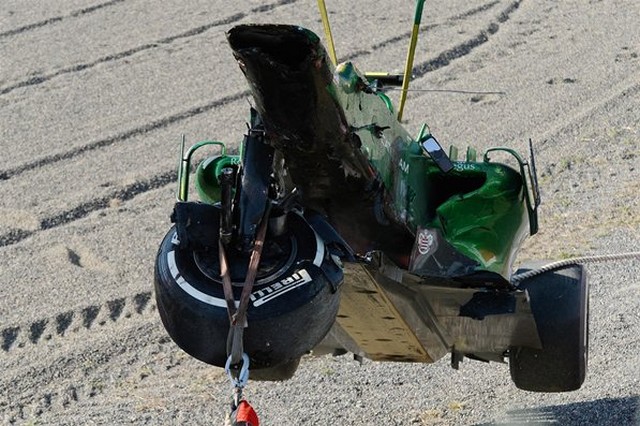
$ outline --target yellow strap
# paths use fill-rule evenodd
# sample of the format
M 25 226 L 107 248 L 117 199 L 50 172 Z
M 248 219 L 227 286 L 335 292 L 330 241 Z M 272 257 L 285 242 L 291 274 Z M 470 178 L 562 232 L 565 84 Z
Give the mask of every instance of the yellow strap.
M 406 61 L 401 94 L 398 112 L 398 121 L 402 121 L 402 116 L 412 72 L 415 52 L 419 31 L 419 27 L 423 11 L 423 8 L 425 0 L 416 0 L 416 7 L 414 17 L 414 22 L 411 39 Z
M 329 51 L 328 53 L 333 64 L 335 67 L 337 64 L 337 57 L 334 44 L 332 35 L 328 16 L 326 6 L 324 0 L 318 0 L 318 5 L 327 41 Z
M 412 32 L 411 40 L 407 56 L 400 99 L 399 101 L 398 116 L 397 118 L 399 122 L 402 120 L 403 110 L 407 95 L 409 85 L 412 73 L 415 51 L 419 30 L 419 24 L 414 24 Z

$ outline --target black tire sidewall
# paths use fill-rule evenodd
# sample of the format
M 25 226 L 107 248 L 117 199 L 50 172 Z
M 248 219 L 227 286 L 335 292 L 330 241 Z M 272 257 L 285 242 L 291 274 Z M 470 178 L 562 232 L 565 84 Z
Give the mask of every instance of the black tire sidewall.
M 249 327 L 245 329 L 245 348 L 252 358 L 252 367 L 272 367 L 279 364 L 289 363 L 310 350 L 329 330 L 337 313 L 339 297 L 325 276 L 323 270 L 331 260 L 322 241 L 300 214 L 290 213 L 289 228 L 296 241 L 297 247 L 296 258 L 289 266 L 254 287 L 247 315 Z M 226 359 L 226 338 L 230 327 L 222 285 L 205 276 L 196 265 L 191 251 L 179 248 L 176 238 L 176 230 L 172 227 L 165 237 L 159 249 L 155 269 L 155 285 L 157 305 L 163 324 L 174 341 L 189 354 L 209 364 L 223 366 Z M 238 301 L 242 288 L 234 288 L 234 297 Z
M 586 374 L 588 351 L 588 287 L 586 279 L 586 272 L 581 265 L 574 265 L 557 271 L 550 271 L 527 279 L 520 283 L 520 289 L 528 291 L 532 311 L 543 348 L 539 349 L 524 347 L 511 348 L 510 353 L 510 369 L 512 378 L 516 386 L 524 390 L 546 392 L 561 392 L 579 389 L 584 381 Z M 526 272 L 530 268 L 524 268 L 517 273 Z

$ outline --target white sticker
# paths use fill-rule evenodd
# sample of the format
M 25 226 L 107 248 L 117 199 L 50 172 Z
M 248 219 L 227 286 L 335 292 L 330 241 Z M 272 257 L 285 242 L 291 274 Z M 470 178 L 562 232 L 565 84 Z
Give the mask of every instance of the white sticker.
M 274 299 L 294 289 L 312 281 L 312 280 L 308 272 L 304 268 L 303 270 L 298 271 L 291 276 L 252 293 L 250 298 L 256 308 L 257 307 Z
M 434 238 L 432 234 L 427 230 L 422 230 L 418 235 L 418 242 L 417 246 L 418 248 L 418 252 L 422 255 L 426 255 L 430 251 L 433 246 L 434 242 Z

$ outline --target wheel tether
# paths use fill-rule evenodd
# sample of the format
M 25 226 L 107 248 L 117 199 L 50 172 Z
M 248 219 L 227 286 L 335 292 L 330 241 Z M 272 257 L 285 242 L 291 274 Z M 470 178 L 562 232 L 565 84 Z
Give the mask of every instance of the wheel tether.
M 246 316 L 252 289 L 255 281 L 265 239 L 271 204 L 269 203 L 266 208 L 257 233 L 240 299 L 237 308 L 234 300 L 226 255 L 223 243 L 219 242 L 221 276 L 230 322 L 230 327 L 227 342 L 227 352 L 228 358 L 225 366 L 225 370 L 229 377 L 233 388 L 233 395 L 230 414 L 226 418 L 225 425 L 234 426 L 259 426 L 259 420 L 254 408 L 243 398 L 243 390 L 249 380 L 249 356 L 243 351 L 243 340 L 244 328 L 248 326 Z

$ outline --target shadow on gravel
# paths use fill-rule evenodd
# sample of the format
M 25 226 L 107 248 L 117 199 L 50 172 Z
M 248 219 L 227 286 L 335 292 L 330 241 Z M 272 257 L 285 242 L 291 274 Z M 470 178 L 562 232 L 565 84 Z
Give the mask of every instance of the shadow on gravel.
M 640 425 L 640 396 L 630 396 L 618 398 L 606 398 L 593 401 L 587 401 L 529 409 L 508 411 L 500 419 L 488 423 L 476 424 L 475 426 L 535 425 L 628 425 Z

